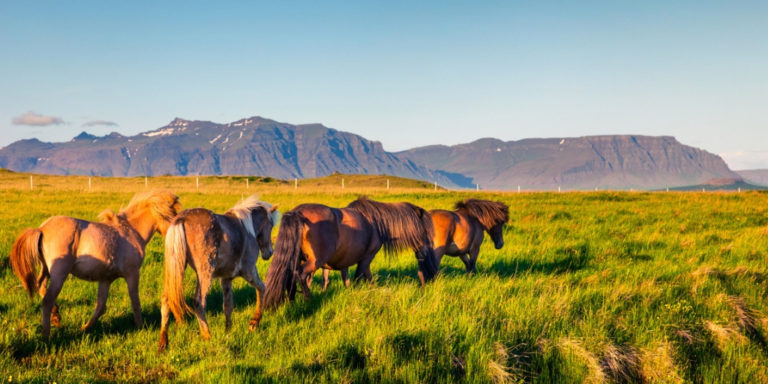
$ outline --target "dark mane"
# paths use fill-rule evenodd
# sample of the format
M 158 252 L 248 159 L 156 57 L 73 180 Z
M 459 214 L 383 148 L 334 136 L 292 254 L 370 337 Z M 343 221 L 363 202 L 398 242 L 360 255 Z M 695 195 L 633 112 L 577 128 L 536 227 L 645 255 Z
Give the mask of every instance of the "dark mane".
M 347 208 L 355 210 L 359 213 L 376 228 L 381 238 L 385 252 L 391 254 L 410 249 L 417 251 L 426 246 L 431 249 L 434 230 L 428 212 L 422 208 L 409 203 L 385 203 L 371 200 L 366 197 L 361 197 L 349 204 Z
M 455 211 L 461 211 L 474 218 L 477 219 L 486 230 L 491 228 L 501 223 L 506 223 L 509 218 L 509 207 L 505 204 L 500 202 L 476 199 L 468 199 L 456 203 L 454 207 Z

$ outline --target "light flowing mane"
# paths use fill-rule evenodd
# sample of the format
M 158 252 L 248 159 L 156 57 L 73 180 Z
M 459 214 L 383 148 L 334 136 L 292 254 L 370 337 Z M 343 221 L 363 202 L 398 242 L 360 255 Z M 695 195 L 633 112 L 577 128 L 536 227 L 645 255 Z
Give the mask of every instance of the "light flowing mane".
M 507 222 L 509 218 L 509 208 L 507 205 L 500 202 L 477 199 L 468 199 L 456 203 L 454 209 L 458 211 L 464 211 L 470 216 L 476 218 L 487 230 L 501 223 Z
M 131 212 L 143 209 L 148 209 L 155 218 L 160 221 L 170 222 L 177 214 L 181 210 L 181 206 L 176 195 L 169 191 L 165 190 L 136 193 L 125 208 L 120 210 L 119 214 L 125 216 Z
M 252 211 L 258 208 L 264 208 L 270 221 L 274 227 L 279 222 L 280 216 L 279 211 L 276 210 L 272 211 L 272 206 L 270 203 L 259 200 L 259 195 L 254 194 L 241 201 L 225 213 L 233 216 L 239 219 L 249 234 L 255 237 L 256 235 L 250 215 Z

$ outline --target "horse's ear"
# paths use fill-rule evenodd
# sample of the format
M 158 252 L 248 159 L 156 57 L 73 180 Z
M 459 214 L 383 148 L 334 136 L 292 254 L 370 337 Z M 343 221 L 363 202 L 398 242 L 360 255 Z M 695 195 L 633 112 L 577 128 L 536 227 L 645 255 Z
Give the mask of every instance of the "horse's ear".
M 277 204 L 276 204 L 272 206 L 269 211 L 271 212 L 275 212 L 277 209 L 279 205 Z

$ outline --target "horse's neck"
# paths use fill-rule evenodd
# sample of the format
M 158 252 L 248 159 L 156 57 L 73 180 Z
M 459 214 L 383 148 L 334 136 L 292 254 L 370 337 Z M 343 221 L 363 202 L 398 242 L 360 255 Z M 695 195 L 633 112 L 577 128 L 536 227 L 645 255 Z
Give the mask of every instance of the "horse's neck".
M 154 218 L 149 214 L 134 215 L 128 214 L 126 218 L 127 222 L 137 234 L 141 243 L 142 249 L 150 241 L 156 229 L 156 224 Z
M 464 216 L 469 223 L 473 224 L 473 227 L 477 227 L 481 231 L 489 231 L 483 225 L 481 221 L 476 217 L 470 214 L 465 210 L 462 209 L 457 211 L 456 212 Z

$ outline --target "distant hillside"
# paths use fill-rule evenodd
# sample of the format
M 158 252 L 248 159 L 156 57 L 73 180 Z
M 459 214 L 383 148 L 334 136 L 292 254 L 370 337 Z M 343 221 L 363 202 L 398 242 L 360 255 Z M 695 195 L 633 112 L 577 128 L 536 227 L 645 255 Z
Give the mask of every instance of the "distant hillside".
M 739 190 L 743 191 L 758 190 L 768 190 L 768 187 L 753 184 L 740 179 L 715 179 L 702 184 L 669 188 L 670 190 L 679 191 L 735 191 Z
M 736 171 L 736 173 L 740 175 L 745 180 L 751 183 L 759 185 L 768 186 L 768 169 L 758 169 L 754 170 L 746 170 Z
M 519 185 L 522 189 L 551 190 L 560 187 L 564 189 L 631 189 L 651 189 L 699 184 L 711 179 L 723 178 L 734 179 L 739 178 L 720 157 L 705 151 L 682 144 L 672 137 L 656 137 L 628 135 L 571 138 L 529 139 L 505 142 L 497 139 L 482 139 L 471 143 L 452 146 L 428 146 L 395 153 L 399 156 L 431 168 L 464 175 L 485 189 L 515 189 Z
M 320 177 L 336 172 L 364 174 L 388 174 L 433 182 L 452 187 L 469 186 L 456 183 L 442 172 L 433 172 L 411 161 L 401 159 L 383 149 L 381 143 L 367 140 L 361 136 L 328 128 L 320 124 L 292 125 L 258 117 L 253 117 L 226 124 L 220 124 L 204 121 L 190 121 L 177 118 L 167 125 L 158 129 L 129 137 L 114 133 L 100 138 L 84 132 L 66 143 L 47 143 L 34 139 L 18 141 L 0 150 L 0 166 L 18 171 L 39 173 L 114 176 L 160 175 L 262 175 L 286 179 Z

